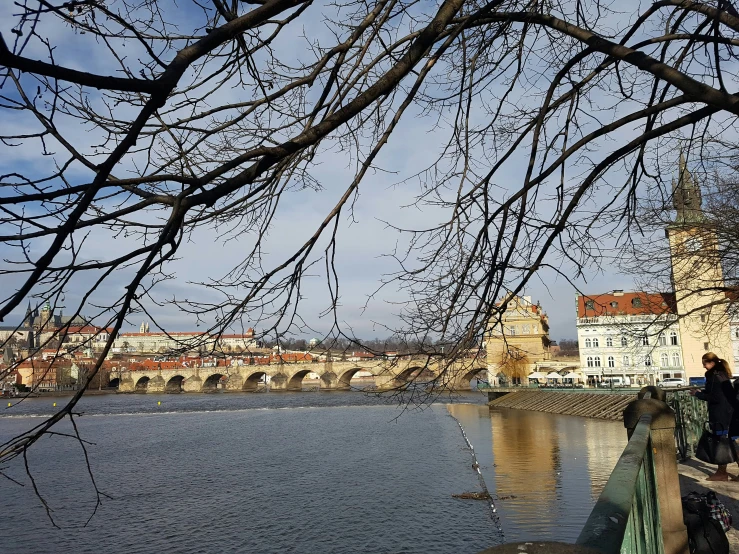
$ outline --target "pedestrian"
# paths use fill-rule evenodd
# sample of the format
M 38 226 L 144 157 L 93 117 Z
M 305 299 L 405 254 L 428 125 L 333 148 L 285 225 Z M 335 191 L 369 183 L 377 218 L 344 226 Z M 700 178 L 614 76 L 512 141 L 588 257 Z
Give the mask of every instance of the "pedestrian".
M 728 363 L 712 352 L 707 352 L 702 357 L 702 365 L 706 369 L 705 376 L 706 381 L 704 390 L 691 389 L 690 394 L 708 403 L 708 420 L 710 431 L 713 435 L 720 437 L 726 435 L 739 435 L 739 424 L 736 429 L 731 429 L 734 410 L 730 398 L 734 395 L 734 391 L 731 379 L 732 375 Z M 710 481 L 728 481 L 730 477 L 728 473 L 726 464 L 719 464 L 715 473 L 706 479 Z

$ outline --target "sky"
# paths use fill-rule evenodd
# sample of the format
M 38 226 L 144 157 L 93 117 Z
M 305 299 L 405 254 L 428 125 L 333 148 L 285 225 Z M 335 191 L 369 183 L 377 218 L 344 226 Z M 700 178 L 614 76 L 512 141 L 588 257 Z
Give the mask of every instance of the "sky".
M 388 337 L 388 329 L 400 324 L 394 303 L 404 300 L 403 293 L 389 287 L 367 304 L 368 298 L 375 290 L 383 276 L 398 271 L 397 263 L 386 255 L 397 245 L 403 245 L 407 239 L 384 223 L 389 220 L 408 228 L 420 228 L 439 221 L 443 215 L 431 208 L 415 205 L 413 201 L 420 188 L 417 181 L 401 182 L 424 167 L 442 148 L 441 133 L 430 132 L 429 120 L 417 113 L 408 114 L 377 161 L 386 172 L 370 173 L 363 182 L 353 213 L 342 217 L 337 244 L 337 268 L 340 280 L 340 321 L 360 338 Z M 177 279 L 160 284 L 156 293 L 161 306 L 151 307 L 158 320 L 167 330 L 194 330 L 195 320 L 178 312 L 168 301 L 172 298 L 215 298 L 213 291 L 203 290 L 191 283 L 221 278 L 243 251 L 251 246 L 249 235 L 226 243 L 218 243 L 214 233 L 206 231 L 192 236 L 179 253 L 179 259 L 170 266 Z M 310 235 L 353 177 L 351 161 L 346 155 L 329 150 L 322 153 L 312 175 L 323 187 L 318 191 L 307 189 L 291 193 L 278 213 L 266 244 L 266 256 L 276 259 Z M 540 303 L 549 316 L 551 337 L 556 340 L 576 337 L 575 286 L 546 268 L 527 287 L 524 293 Z M 306 280 L 302 294 L 300 313 L 312 329 L 306 329 L 301 336 L 306 339 L 326 329 L 328 321 L 320 316 L 327 304 L 324 275 L 317 267 L 315 277 Z M 64 49 L 59 50 L 57 58 L 70 67 L 89 70 L 105 72 L 104 64 L 89 60 L 85 53 L 94 47 L 89 36 L 63 34 L 66 30 L 46 28 L 52 38 L 65 36 Z M 54 156 L 43 156 L 31 145 L 14 148 L 0 146 L 0 174 L 15 172 L 33 172 L 58 161 Z M 582 292 L 596 294 L 616 289 L 634 288 L 634 276 L 619 273 L 615 266 L 597 270 L 590 268 L 584 277 L 574 283 Z M 130 246 L 124 239 L 113 239 L 102 231 L 87 238 L 87 257 L 103 259 Z M 299 35 L 307 29 L 317 36 L 327 32 L 320 24 L 319 14 L 308 13 L 300 32 L 294 31 L 294 47 L 289 41 L 278 47 L 299 52 L 306 42 Z M 0 31 L 8 42 L 17 7 L 4 1 L 0 6 Z M 77 143 L 90 147 L 95 141 L 95 132 L 80 126 L 66 130 Z M 96 302 L 105 303 L 105 295 L 118 296 L 126 283 L 125 274 L 113 277 L 103 295 L 95 298 Z M 0 129 L 22 128 L 27 124 L 0 110 Z M 85 288 L 82 280 L 68 291 L 68 302 L 71 306 Z M 511 182 L 515 182 L 523 170 L 525 159 L 512 161 Z M 0 287 L 9 290 L 18 286 L 19 280 L 0 276 Z M 16 323 L 25 312 L 25 302 L 3 323 Z M 144 316 L 136 313 L 124 331 L 137 327 Z M 191 14 L 186 2 L 180 14 L 184 26 Z M 29 48 L 27 55 L 41 59 L 45 54 L 37 48 Z M 0 254 L 7 259 L 7 249 L 0 245 Z

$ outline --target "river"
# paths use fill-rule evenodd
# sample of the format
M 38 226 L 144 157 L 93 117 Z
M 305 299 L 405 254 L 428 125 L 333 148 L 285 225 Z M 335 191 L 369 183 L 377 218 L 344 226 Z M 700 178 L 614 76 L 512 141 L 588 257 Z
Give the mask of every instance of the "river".
M 626 443 L 625 432 L 620 423 L 514 410 L 489 411 L 480 393 L 456 395 L 420 409 L 360 393 L 297 393 L 169 395 L 109 395 L 85 397 L 78 408 L 85 414 L 78 420 L 83 438 L 95 444 L 87 446 L 97 486 L 108 496 L 86 527 L 96 501 L 82 451 L 77 441 L 59 436 L 44 438 L 28 452 L 29 466 L 60 530 L 53 527 L 31 487 L 19 458 L 3 471 L 27 486 L 22 487 L 0 477 L 0 551 L 17 554 L 284 553 L 473 553 L 496 544 L 530 539 L 574 541 Z M 32 398 L 0 413 L 0 440 L 4 441 L 39 421 L 64 399 Z M 462 425 L 479 461 L 482 477 L 494 499 L 495 514 L 486 502 L 453 498 L 452 494 L 479 491 L 481 486 L 458 422 Z M 57 430 L 70 432 L 67 423 Z

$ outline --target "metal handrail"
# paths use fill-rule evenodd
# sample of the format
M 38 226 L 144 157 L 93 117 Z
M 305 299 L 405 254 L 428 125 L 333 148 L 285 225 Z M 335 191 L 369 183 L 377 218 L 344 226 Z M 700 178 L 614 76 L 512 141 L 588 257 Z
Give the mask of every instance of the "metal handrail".
M 578 538 L 576 544 L 598 550 L 606 554 L 619 554 L 627 543 L 634 543 L 646 545 L 656 545 L 660 543 L 658 518 L 646 517 L 638 517 L 656 508 L 656 487 L 651 457 L 650 432 L 652 418 L 651 414 L 643 414 L 634 431 Z M 628 551 L 659 552 L 659 550 L 633 550 L 629 547 Z M 643 506 L 644 501 L 650 503 L 649 507 Z

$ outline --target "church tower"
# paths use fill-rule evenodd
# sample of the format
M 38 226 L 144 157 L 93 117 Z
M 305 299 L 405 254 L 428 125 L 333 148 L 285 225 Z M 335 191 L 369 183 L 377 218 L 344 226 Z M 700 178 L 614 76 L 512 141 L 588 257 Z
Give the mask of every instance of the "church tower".
M 700 186 L 688 170 L 684 155 L 680 152 L 678 180 L 673 180 L 673 204 L 676 214 L 675 221 L 667 226 L 666 233 L 670 246 L 671 278 L 676 300 L 683 364 L 687 376 L 702 376 L 704 372 L 701 361 L 702 355 L 710 350 L 726 360 L 732 360 L 733 354 L 723 286 L 724 282 L 716 236 L 706 221 L 703 210 Z

